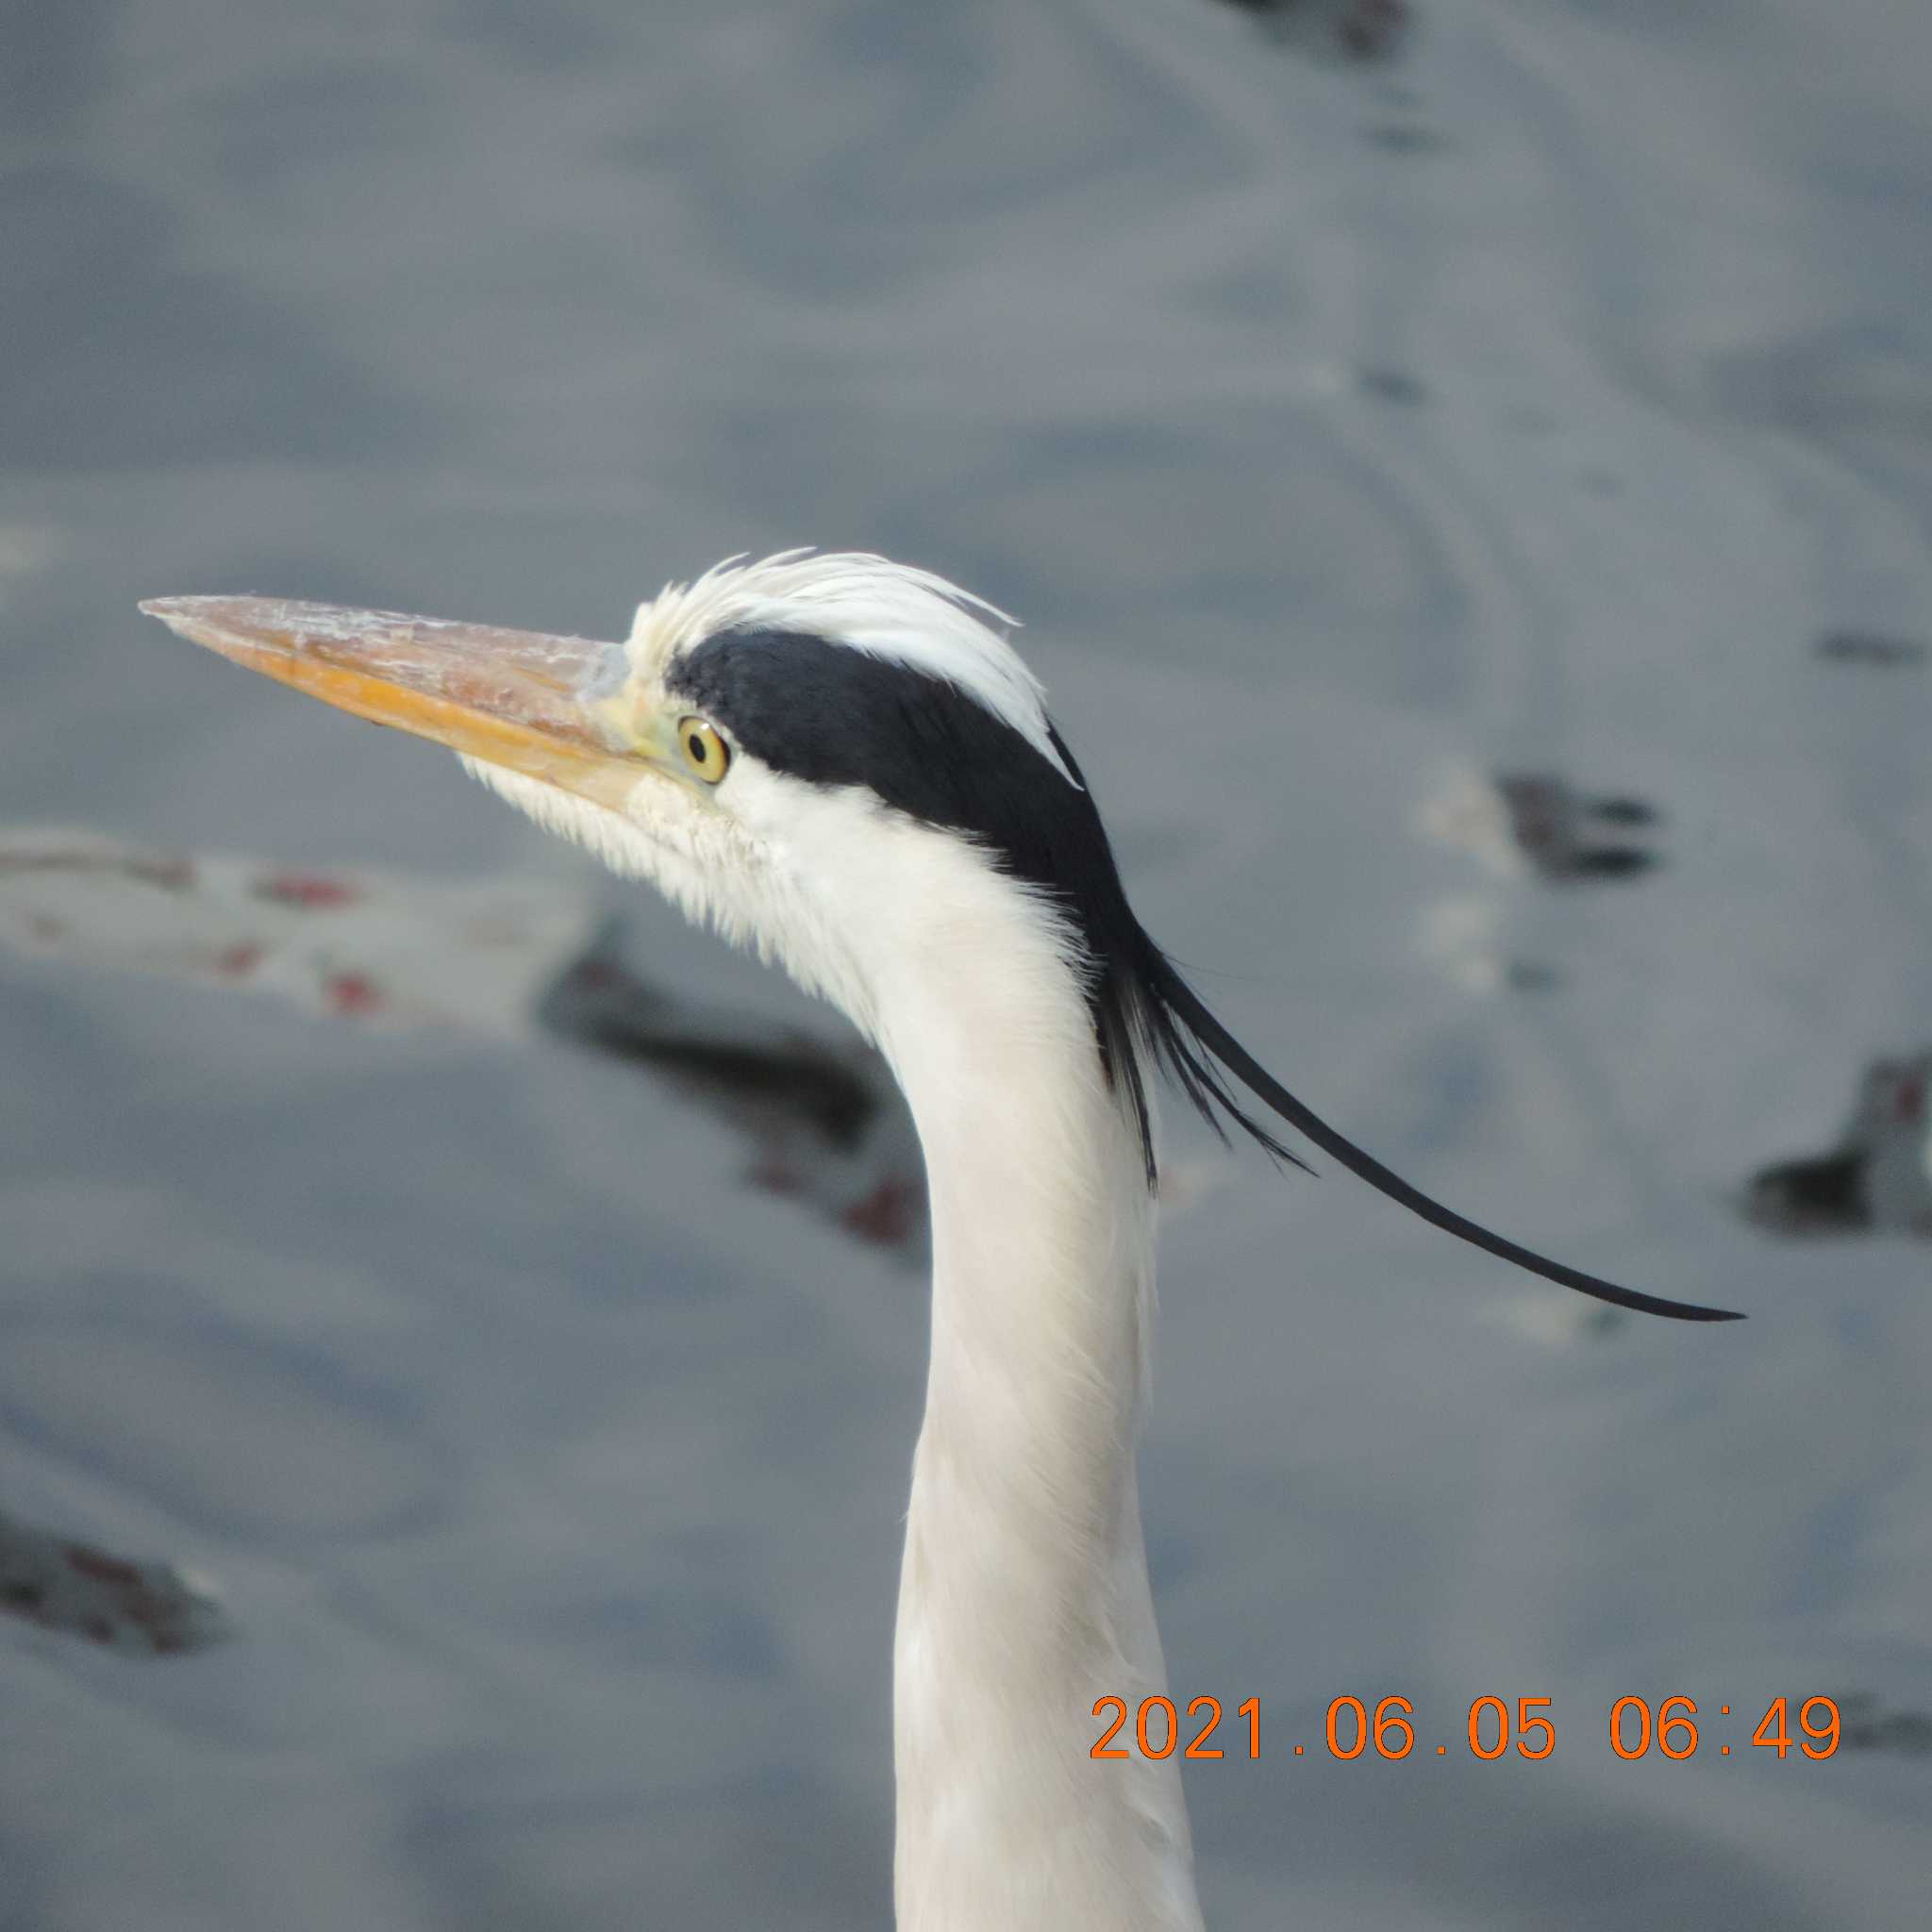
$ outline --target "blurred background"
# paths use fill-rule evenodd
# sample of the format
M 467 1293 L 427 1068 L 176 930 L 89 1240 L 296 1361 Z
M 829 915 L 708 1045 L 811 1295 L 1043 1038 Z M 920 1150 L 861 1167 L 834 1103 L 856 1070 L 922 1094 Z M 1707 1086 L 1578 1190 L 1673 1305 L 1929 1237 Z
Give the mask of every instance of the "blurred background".
M 610 637 L 657 586 L 741 549 L 862 546 L 941 570 L 1011 610 L 1111 822 L 1139 908 L 1246 1042 L 1312 1104 L 1430 1191 L 1540 1248 L 1653 1291 L 1751 1311 L 1724 1330 L 1623 1320 L 1443 1240 L 1339 1174 L 1312 1182 L 1222 1149 L 1177 1111 L 1144 1508 L 1174 1691 L 1261 1700 L 1271 1757 L 1188 1767 L 1205 1907 L 1215 1928 L 1922 1926 L 1932 1792 L 1932 1180 L 1925 1121 L 1931 1035 L 1932 14 L 1907 0 L 995 0 L 986 6 L 464 0 L 11 0 L 0 39 L 0 1924 L 37 1931 L 889 1925 L 891 1621 L 925 1342 L 919 1162 L 888 1082 L 835 1019 L 489 800 L 447 759 L 238 674 L 136 615 L 140 596 L 256 591 Z M 1398 1763 L 1291 1757 L 1339 1695 L 1407 1695 L 1428 1751 Z M 1553 1698 L 1555 1756 L 1479 1762 L 1462 1731 L 1476 1696 Z M 1686 1762 L 1610 1751 L 1613 1701 L 1694 1697 L 1704 1742 Z M 1840 1748 L 1821 1762 L 1748 1742 L 1774 1698 L 1840 1700 Z

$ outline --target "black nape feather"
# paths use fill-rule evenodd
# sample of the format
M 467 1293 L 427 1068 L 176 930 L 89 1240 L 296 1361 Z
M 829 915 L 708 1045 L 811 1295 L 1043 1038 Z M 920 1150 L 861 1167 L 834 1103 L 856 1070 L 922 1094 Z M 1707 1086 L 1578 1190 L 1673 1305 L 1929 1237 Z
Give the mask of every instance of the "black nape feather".
M 1333 1128 L 1277 1082 L 1229 1034 L 1151 943 L 1159 977 L 1158 998 L 1168 1030 L 1192 1043 L 1196 1059 L 1210 1057 L 1278 1115 L 1355 1174 L 1435 1226 L 1530 1273 L 1608 1304 L 1671 1319 L 1700 1322 L 1742 1320 L 1739 1312 L 1674 1301 L 1624 1288 L 1534 1252 L 1466 1218 L 1420 1191 Z M 1228 1108 L 1233 1118 L 1266 1147 L 1275 1144 L 1238 1108 Z M 1223 1088 L 1210 1089 L 1218 1104 L 1226 1107 Z
M 1569 1267 L 1512 1242 L 1432 1200 L 1328 1125 L 1270 1075 L 1214 1017 L 1133 916 L 1097 809 L 1064 740 L 1049 725 L 1050 741 L 1074 785 L 1020 732 L 948 681 L 808 633 L 744 629 L 713 636 L 675 662 L 667 683 L 772 768 L 813 784 L 866 787 L 888 807 L 976 841 L 1010 874 L 1047 894 L 1062 908 L 1089 964 L 1088 993 L 1102 1063 L 1138 1126 L 1150 1189 L 1158 1177 L 1145 1069 L 1163 1071 L 1225 1142 L 1231 1124 L 1277 1159 L 1312 1171 L 1237 1099 L 1231 1080 L 1350 1171 L 1432 1224 L 1524 1270 L 1609 1304 L 1679 1320 L 1738 1320 L 1736 1313 L 1641 1294 Z

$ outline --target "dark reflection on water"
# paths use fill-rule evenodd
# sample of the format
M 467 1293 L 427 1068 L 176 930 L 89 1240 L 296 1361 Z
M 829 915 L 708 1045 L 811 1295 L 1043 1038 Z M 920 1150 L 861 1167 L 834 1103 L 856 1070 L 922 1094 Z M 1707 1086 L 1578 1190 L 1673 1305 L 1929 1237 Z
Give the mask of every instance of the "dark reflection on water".
M 1843 664 L 1901 668 L 1923 665 L 1927 656 L 1925 644 L 1916 640 L 1853 631 L 1834 631 L 1821 638 L 1816 644 L 1817 655 L 1828 661 Z
M 1843 1748 L 1856 1751 L 1891 1752 L 1915 1757 L 1932 1756 L 1932 1713 L 1920 1709 L 1889 1709 L 1882 1699 L 1871 1692 L 1856 1691 L 1838 1695 Z
M 1932 997 L 1926 613 L 1932 607 L 1932 345 L 1924 310 L 1932 13 L 1892 6 L 1514 0 L 1402 8 L 1074 0 L 958 9 L 860 0 L 315 9 L 20 0 L 1 11 L 0 823 L 96 826 L 88 892 L 51 897 L 60 868 L 0 873 L 0 906 L 55 923 L 0 958 L 0 1493 L 31 1547 L 215 1580 L 240 1638 L 140 1668 L 138 1655 L 0 1617 L 0 1914 L 38 1927 L 882 1925 L 889 1915 L 891 1606 L 925 1344 L 903 1117 L 829 1022 L 406 747 L 144 634 L 136 597 L 233 588 L 610 636 L 639 597 L 734 550 L 858 543 L 934 566 L 1011 608 L 1114 828 L 1138 908 L 1265 1062 L 1422 1186 L 1581 1265 L 1754 1315 L 1720 1341 L 1618 1324 L 1457 1254 L 1338 1180 L 1291 1183 L 1178 1134 L 1198 1206 L 1168 1225 L 1144 1504 L 1175 1690 L 1260 1700 L 1276 1735 L 1314 1737 L 1332 1696 L 1402 1692 L 1436 1715 L 1485 1694 L 1554 1696 L 1560 1744 L 1550 1763 L 1193 1765 L 1189 1777 L 1210 1925 L 1915 1927 L 1928 1885 L 1917 1716 L 1932 1708 L 1925 1249 L 1875 1198 L 1913 1180 L 1909 1136 L 1827 1124 L 1875 1041 L 1919 1041 Z M 1868 1693 L 1833 1761 L 1614 1759 L 1603 1722 L 1623 1694 L 1751 1707 L 1842 1685 Z M 1866 1214 L 1860 1241 L 1770 1241 L 1736 1213 L 1739 1176 L 1781 1161 L 1802 1214 Z M 1497 775 L 1535 780 L 1558 832 L 1527 847 Z M 456 974 L 424 929 L 489 935 Z
M 1851 1114 L 1833 1150 L 1819 1156 L 1778 1162 L 1759 1170 L 1749 1182 L 1746 1205 L 1751 1218 L 1777 1232 L 1793 1236 L 1885 1230 L 1932 1237 L 1932 1049 L 1911 1056 L 1873 1060 L 1861 1076 Z
M 1413 15 L 1407 0 L 1222 0 L 1225 4 L 1266 19 L 1274 37 L 1306 51 L 1362 61 L 1377 61 L 1393 56 L 1411 25 Z

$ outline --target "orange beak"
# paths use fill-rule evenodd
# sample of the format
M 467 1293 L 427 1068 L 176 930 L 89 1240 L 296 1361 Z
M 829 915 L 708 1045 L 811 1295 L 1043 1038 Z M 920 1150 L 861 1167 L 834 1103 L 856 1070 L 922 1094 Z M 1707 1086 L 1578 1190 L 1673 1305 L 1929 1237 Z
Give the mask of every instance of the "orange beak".
M 256 597 L 193 596 L 145 601 L 139 608 L 197 643 L 354 714 L 620 809 L 646 770 L 646 746 L 622 727 L 615 697 L 628 671 L 623 645 L 400 614 Z

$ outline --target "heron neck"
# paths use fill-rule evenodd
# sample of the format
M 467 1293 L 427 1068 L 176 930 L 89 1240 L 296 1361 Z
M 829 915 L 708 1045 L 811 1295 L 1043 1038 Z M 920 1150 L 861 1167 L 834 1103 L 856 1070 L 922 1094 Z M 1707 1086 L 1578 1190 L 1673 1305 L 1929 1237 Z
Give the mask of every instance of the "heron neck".
M 926 1407 L 914 1462 L 895 1642 L 896 1888 L 901 1932 L 1032 1932 L 1032 1928 L 1199 1929 L 1185 1805 L 1174 1761 L 1093 1760 L 1096 1699 L 1120 1697 L 1131 1715 L 1166 1683 L 1147 1577 L 1133 1457 L 1152 1304 L 1152 1213 L 1138 1138 L 1103 1077 L 1083 991 L 1030 909 L 1008 941 L 950 949 L 880 1004 L 880 1037 L 910 1102 L 925 1154 L 935 1242 Z

